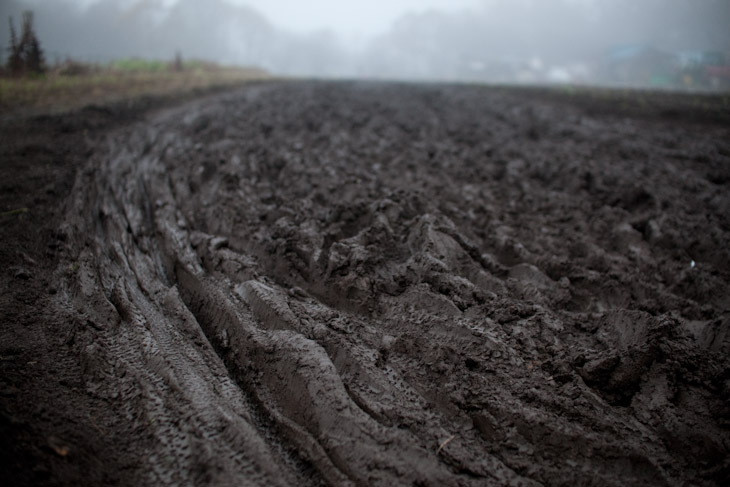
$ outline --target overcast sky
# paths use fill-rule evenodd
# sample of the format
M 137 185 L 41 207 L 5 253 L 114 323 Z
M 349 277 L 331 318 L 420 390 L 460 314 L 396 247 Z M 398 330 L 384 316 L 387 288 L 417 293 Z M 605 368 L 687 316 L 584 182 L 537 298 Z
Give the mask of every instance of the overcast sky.
M 411 11 L 420 12 L 433 8 L 446 11 L 455 11 L 485 3 L 479 0 L 228 0 L 230 3 L 248 5 L 265 15 L 275 26 L 301 33 L 324 29 L 330 29 L 349 39 L 356 39 L 360 37 L 368 37 L 385 32 L 393 21 L 404 13 Z M 73 0 L 82 5 L 88 5 L 96 0 Z M 176 0 L 161 0 L 165 3 L 174 3 Z M 129 2 L 129 0 L 120 0 L 120 2 Z M 38 2 L 49 0 L 34 0 Z
M 357 1 L 345 0 L 231 0 L 236 3 L 248 4 L 266 15 L 274 24 L 300 32 L 323 28 L 331 28 L 347 36 L 360 34 L 366 35 L 383 33 L 397 17 L 409 11 L 421 11 L 436 7 L 441 10 L 458 10 L 478 4 L 478 0 L 361 0 Z

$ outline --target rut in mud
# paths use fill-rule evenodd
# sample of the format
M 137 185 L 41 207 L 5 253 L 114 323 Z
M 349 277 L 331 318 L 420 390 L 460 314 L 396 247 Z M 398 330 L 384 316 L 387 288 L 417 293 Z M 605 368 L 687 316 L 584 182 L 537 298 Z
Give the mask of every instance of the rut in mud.
M 121 411 L 115 423 L 98 425 L 106 431 L 124 431 L 130 441 L 119 451 L 135 465 L 129 483 L 175 485 L 186 483 L 269 485 L 646 485 L 715 484 L 728 478 L 730 402 L 730 278 L 730 139 L 727 128 L 591 115 L 567 105 L 520 98 L 518 94 L 479 87 L 302 82 L 265 84 L 195 102 L 111 134 L 79 175 L 63 228 L 67 249 L 57 301 L 75 321 L 87 391 Z

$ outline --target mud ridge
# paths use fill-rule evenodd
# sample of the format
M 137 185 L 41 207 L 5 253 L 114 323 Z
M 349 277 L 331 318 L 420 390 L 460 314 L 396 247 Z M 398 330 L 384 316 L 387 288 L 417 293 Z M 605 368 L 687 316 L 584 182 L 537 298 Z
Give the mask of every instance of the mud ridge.
M 592 114 L 565 102 L 524 99 L 509 91 L 460 86 L 300 82 L 263 84 L 193 102 L 110 134 L 78 176 L 62 230 L 68 237 L 68 260 L 58 271 L 57 307 L 82 311 L 87 328 L 82 354 L 88 393 L 123 405 L 137 464 L 134 476 L 141 484 L 298 485 L 720 485 L 729 478 L 730 414 L 729 322 L 730 132 L 723 126 L 666 123 L 659 115 L 630 118 Z

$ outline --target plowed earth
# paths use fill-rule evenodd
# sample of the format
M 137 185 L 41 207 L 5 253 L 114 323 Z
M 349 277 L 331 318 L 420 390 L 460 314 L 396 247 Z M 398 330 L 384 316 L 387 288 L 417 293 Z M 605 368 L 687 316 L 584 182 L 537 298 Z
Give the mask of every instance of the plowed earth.
M 293 82 L 260 84 L 116 123 L 114 114 L 83 111 L 67 117 L 38 120 L 4 135 L 10 175 L 4 188 L 3 312 L 1 404 L 3 475 L 17 484 L 223 485 L 725 485 L 730 475 L 730 130 L 724 122 L 690 116 L 669 106 L 627 112 L 581 99 L 541 97 L 537 92 L 460 86 Z M 27 211 L 9 211 L 14 200 L 26 202 Z

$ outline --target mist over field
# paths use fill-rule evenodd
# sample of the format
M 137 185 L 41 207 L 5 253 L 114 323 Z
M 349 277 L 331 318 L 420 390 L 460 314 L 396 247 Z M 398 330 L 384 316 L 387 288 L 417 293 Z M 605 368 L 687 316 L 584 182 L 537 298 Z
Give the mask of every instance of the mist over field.
M 421 3 L 409 1 L 367 4 L 354 2 L 333 3 L 322 0 L 305 9 L 302 2 L 267 2 L 223 0 L 136 0 L 58 1 L 6 0 L 0 4 L 0 45 L 5 53 L 9 36 L 7 19 L 12 16 L 18 24 L 22 10 L 34 10 L 38 34 L 50 64 L 69 57 L 87 62 L 102 62 L 123 56 L 171 60 L 177 51 L 185 58 L 202 58 L 228 64 L 258 66 L 277 74 L 306 76 L 539 83 L 546 82 L 664 86 L 693 82 L 686 74 L 688 67 L 710 64 L 727 67 L 730 62 L 730 0 L 478 0 L 447 3 L 434 0 Z M 727 68 L 705 77 L 717 87 L 726 87 Z

